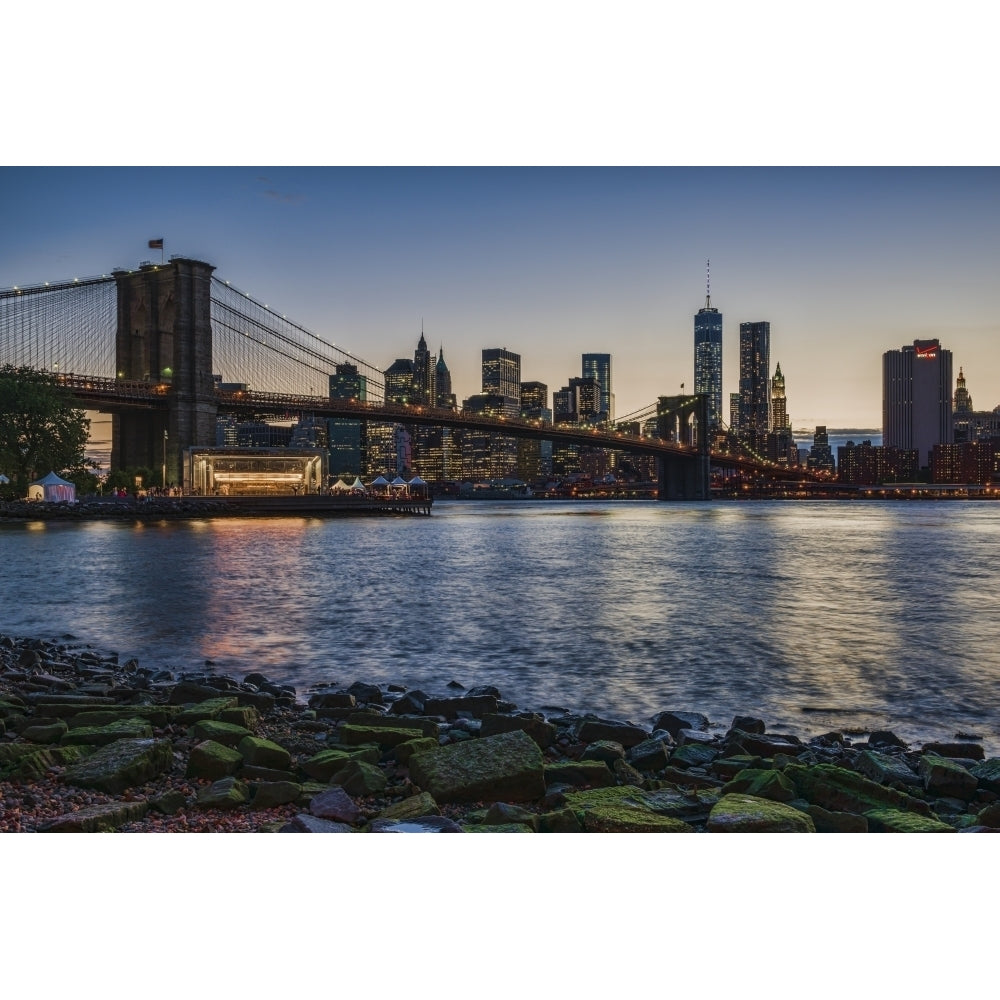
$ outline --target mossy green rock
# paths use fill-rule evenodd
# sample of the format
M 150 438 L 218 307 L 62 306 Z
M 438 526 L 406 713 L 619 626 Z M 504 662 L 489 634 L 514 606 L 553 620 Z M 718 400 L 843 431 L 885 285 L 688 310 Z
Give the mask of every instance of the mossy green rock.
M 179 725 L 185 725 L 189 726 L 201 721 L 217 719 L 223 710 L 235 708 L 238 704 L 237 696 L 224 696 L 204 700 L 194 704 L 184 706 L 175 717 L 175 722 Z
M 273 741 L 252 736 L 246 736 L 239 743 L 237 748 L 246 765 L 283 770 L 289 770 L 292 766 L 292 760 L 290 752 Z
M 977 778 L 962 765 L 944 757 L 925 753 L 919 760 L 918 768 L 924 782 L 924 786 L 930 795 L 952 797 L 968 800 L 974 795 L 978 785 Z
M 708 832 L 791 833 L 815 833 L 815 824 L 809 815 L 780 802 L 744 794 L 725 794 L 711 810 L 706 826 Z
M 189 731 L 190 736 L 198 741 L 211 740 L 232 747 L 237 747 L 243 738 L 253 736 L 245 727 L 211 719 L 197 722 Z
M 233 777 L 226 777 L 218 780 L 199 792 L 197 798 L 197 804 L 200 808 L 209 809 L 229 810 L 238 808 L 246 804 L 249 800 L 249 790 L 247 784 Z
M 403 715 L 380 715 L 376 713 L 368 713 L 359 711 L 349 715 L 346 720 L 346 725 L 356 725 L 364 727 L 417 729 L 422 736 L 437 739 L 440 734 L 440 725 L 433 720 L 419 716 Z
M 252 706 L 240 706 L 223 709 L 218 716 L 218 721 L 240 726 L 253 731 L 258 725 L 260 720 L 259 710 Z
M 351 750 L 344 748 L 329 748 L 316 754 L 301 764 L 301 770 L 307 775 L 317 781 L 328 782 L 335 773 L 342 769 L 351 761 L 362 761 L 372 764 L 376 764 L 381 756 L 377 747 L 365 747 Z
M 581 760 L 544 764 L 544 779 L 546 785 L 559 784 L 568 784 L 581 787 L 587 786 L 598 787 L 616 786 L 617 780 L 605 761 L 595 760 Z
M 993 802 L 979 811 L 975 818 L 976 824 L 996 829 L 1000 827 L 1000 802 Z
M 340 785 L 349 796 L 360 797 L 377 795 L 384 791 L 387 784 L 387 779 L 384 773 L 375 765 L 359 760 L 352 760 L 330 778 L 330 785 Z
M 66 771 L 63 778 L 66 783 L 81 787 L 93 788 L 113 794 L 118 794 L 126 789 L 149 781 L 171 768 L 173 761 L 173 746 L 170 740 L 136 739 L 124 739 L 101 748 Z
M 921 833 L 952 833 L 956 832 L 954 828 L 932 817 L 917 815 L 891 808 L 879 808 L 867 811 L 864 815 L 868 822 L 870 832 Z
M 573 808 L 566 807 L 542 814 L 539 818 L 539 833 L 583 833 L 583 826 Z
M 240 766 L 243 759 L 239 751 L 211 740 L 205 740 L 193 747 L 189 757 L 186 773 L 187 778 L 202 778 L 214 780 L 233 774 Z
M 104 746 L 123 739 L 144 739 L 153 737 L 152 727 L 145 720 L 134 718 L 127 718 L 102 726 L 75 727 L 67 731 L 60 739 L 61 745 L 79 745 Z
M 440 810 L 432 795 L 426 792 L 420 792 L 390 805 L 381 811 L 375 819 L 407 819 L 430 815 L 440 815 Z
M 504 825 L 517 824 L 529 826 L 533 831 L 537 831 L 539 822 L 538 815 L 518 805 L 504 802 L 496 802 L 491 805 L 482 820 L 482 825 Z
M 583 814 L 583 825 L 586 832 L 624 833 L 630 832 L 641 833 L 681 833 L 694 832 L 694 828 L 683 821 L 673 817 L 661 815 L 629 803 L 604 803 L 585 810 Z
M 927 802 L 872 781 L 855 772 L 829 764 L 822 764 L 809 766 L 794 764 L 786 767 L 782 773 L 793 782 L 799 795 L 810 803 L 819 805 L 828 810 L 864 814 L 869 810 L 887 806 L 924 815 L 930 815 L 930 808 Z
M 970 768 L 970 773 L 975 776 L 980 787 L 1000 795 L 1000 758 L 992 757 Z
M 302 784 L 286 781 L 276 781 L 274 782 L 262 782 L 256 785 L 251 804 L 254 809 L 264 809 L 286 804 L 297 803 L 302 795 Z
M 424 752 L 436 749 L 438 745 L 437 740 L 429 737 L 421 737 L 416 739 L 412 739 L 400 744 L 395 747 L 395 757 L 401 764 L 406 764 L 411 756 L 415 753 Z
M 814 821 L 817 832 L 822 833 L 868 833 L 868 819 L 857 814 L 827 810 L 820 806 L 814 805 L 809 805 L 807 811 Z
M 721 791 L 713 788 L 687 788 L 667 787 L 655 790 L 642 790 L 633 798 L 637 803 L 658 814 L 688 821 L 700 821 L 706 819 L 711 810 L 721 797 Z
M 9 776 L 14 779 L 27 782 L 41 780 L 48 771 L 77 762 L 91 754 L 95 748 L 79 746 L 58 747 L 54 746 L 41 750 L 36 746 L 31 746 L 32 752 L 20 758 L 10 771 Z
M 377 727 L 352 724 L 346 724 L 338 730 L 339 739 L 344 745 L 351 746 L 374 743 L 382 747 L 395 747 L 400 744 L 423 737 L 422 731 L 418 729 L 398 727 L 377 726 Z
M 722 789 L 722 794 L 743 793 L 780 802 L 789 802 L 796 797 L 795 786 L 783 773 L 775 769 L 746 769 L 728 782 Z
M 103 726 L 122 719 L 134 718 L 143 719 L 155 728 L 163 728 L 171 723 L 180 709 L 176 706 L 151 705 L 112 705 L 97 709 L 88 710 L 77 713 L 72 716 L 74 727 L 89 726 Z
M 522 730 L 462 742 L 413 755 L 408 763 L 412 781 L 440 802 L 474 801 L 480 799 L 512 801 L 527 801 L 544 796 L 545 782 L 542 753 L 537 744 Z
M 133 802 L 115 802 L 84 807 L 77 811 L 62 815 L 45 823 L 38 828 L 38 832 L 78 832 L 89 833 L 114 831 L 129 822 L 138 821 L 146 815 L 149 809 L 149 804 L 143 800 Z
M 19 736 L 30 742 L 46 745 L 59 743 L 61 739 L 68 731 L 68 724 L 63 720 L 58 720 L 48 724 L 26 726 L 21 731 Z

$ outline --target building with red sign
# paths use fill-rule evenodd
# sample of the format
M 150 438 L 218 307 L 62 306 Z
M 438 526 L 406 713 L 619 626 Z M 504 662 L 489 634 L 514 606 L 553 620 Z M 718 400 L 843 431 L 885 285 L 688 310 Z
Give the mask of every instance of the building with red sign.
M 898 350 L 886 351 L 883 356 L 883 444 L 888 447 L 917 451 L 921 468 L 930 468 L 933 446 L 953 443 L 952 410 L 952 355 L 935 340 L 919 340 Z

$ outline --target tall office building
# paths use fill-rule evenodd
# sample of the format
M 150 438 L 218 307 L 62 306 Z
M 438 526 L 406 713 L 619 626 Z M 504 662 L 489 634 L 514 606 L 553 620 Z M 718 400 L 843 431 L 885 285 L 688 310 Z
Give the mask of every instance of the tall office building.
M 771 380 L 771 429 L 776 432 L 782 430 L 788 425 L 787 404 L 785 390 L 785 380 L 778 362 L 774 376 Z
M 519 412 L 520 404 L 520 379 L 521 360 L 520 355 L 503 349 L 482 349 L 482 394 L 501 395 L 514 402 L 513 416 Z
M 709 421 L 711 428 L 718 427 L 722 419 L 722 351 L 723 315 L 710 304 L 710 276 L 706 261 L 706 303 L 694 317 L 694 390 L 696 394 L 707 394 Z
M 329 469 L 331 476 L 345 478 L 366 473 L 368 422 L 355 418 L 335 417 L 327 419 L 329 453 Z M 335 374 L 329 375 L 329 395 L 331 399 L 353 399 L 363 402 L 367 399 L 367 377 L 359 373 L 356 365 L 345 363 L 336 365 Z
M 436 389 L 435 384 L 436 368 L 435 363 L 427 347 L 423 329 L 421 333 L 414 355 L 413 369 L 414 389 L 414 397 L 413 402 L 432 405 L 436 404 Z
M 771 404 L 770 427 L 767 437 L 767 456 L 768 460 L 783 464 L 798 465 L 798 451 L 792 436 L 791 422 L 787 412 L 787 405 L 785 389 L 785 379 L 778 363 L 771 381 Z
M 910 345 L 883 353 L 883 445 L 892 447 L 917 450 L 920 467 L 930 467 L 932 447 L 937 444 L 952 444 L 953 438 L 951 387 L 952 383 L 952 353 L 940 347 L 939 339 L 915 341 Z
M 435 405 L 440 408 L 455 410 L 457 406 L 456 397 L 452 390 L 452 384 L 451 375 L 444 358 L 443 351 L 443 346 L 441 346 L 435 364 Z
M 602 353 L 587 353 L 582 355 L 582 378 L 586 380 L 596 380 L 600 388 L 600 420 L 613 421 L 614 417 L 614 397 L 612 389 L 611 362 L 611 355 Z
M 739 437 L 757 452 L 763 453 L 770 424 L 770 398 L 769 359 L 770 325 L 767 321 L 740 323 L 740 380 Z

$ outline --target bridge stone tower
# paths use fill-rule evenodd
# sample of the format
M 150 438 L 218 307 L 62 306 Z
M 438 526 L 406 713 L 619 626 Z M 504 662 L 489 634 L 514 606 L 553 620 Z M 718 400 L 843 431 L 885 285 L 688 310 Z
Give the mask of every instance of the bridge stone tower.
M 181 483 L 184 453 L 188 447 L 215 445 L 217 411 L 213 378 L 211 308 L 211 277 L 215 266 L 194 259 L 174 258 L 164 265 L 144 264 L 136 272 L 117 271 L 118 318 L 116 340 L 116 378 L 152 382 L 164 386 L 167 410 L 128 410 L 112 416 L 112 467 L 117 468 L 143 466 L 159 470 L 165 463 L 167 483 Z M 159 485 L 159 475 L 152 484 Z
M 706 500 L 711 498 L 710 483 L 710 449 L 709 398 L 707 393 L 688 396 L 659 397 L 657 408 L 658 431 L 661 438 L 682 444 L 697 446 L 695 457 L 664 457 L 660 460 L 658 499 L 663 500 Z

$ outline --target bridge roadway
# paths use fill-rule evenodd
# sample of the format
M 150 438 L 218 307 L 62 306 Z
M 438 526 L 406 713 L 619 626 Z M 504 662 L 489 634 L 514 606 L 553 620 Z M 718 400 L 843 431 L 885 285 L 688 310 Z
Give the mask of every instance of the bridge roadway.
M 216 399 L 220 413 L 245 413 L 248 417 L 265 413 L 276 415 L 308 413 L 325 416 L 478 430 L 524 438 L 611 449 L 652 456 L 696 459 L 700 453 L 697 447 L 650 437 L 638 437 L 618 431 L 544 424 L 540 421 L 466 414 L 461 412 L 421 405 L 370 403 L 356 400 L 268 393 L 248 390 L 217 390 Z M 107 412 L 124 409 L 167 409 L 171 386 L 163 384 L 87 376 L 65 373 L 56 377 L 83 407 Z M 774 479 L 798 481 L 815 478 L 801 468 L 788 468 L 722 452 L 710 452 L 711 466 Z

